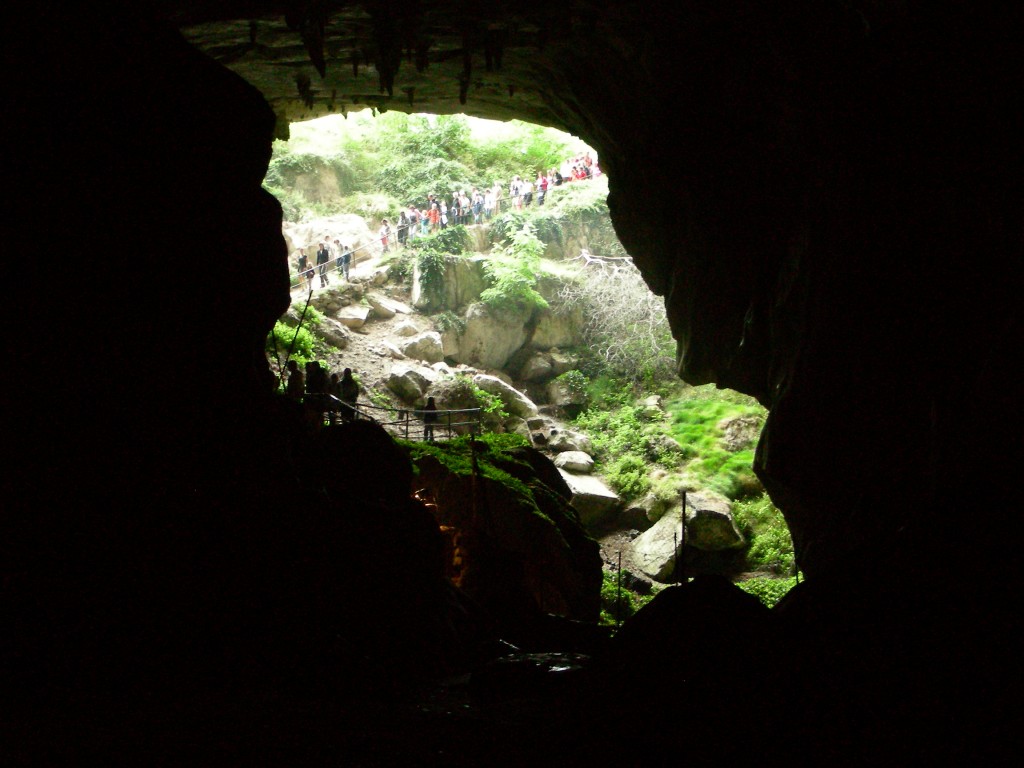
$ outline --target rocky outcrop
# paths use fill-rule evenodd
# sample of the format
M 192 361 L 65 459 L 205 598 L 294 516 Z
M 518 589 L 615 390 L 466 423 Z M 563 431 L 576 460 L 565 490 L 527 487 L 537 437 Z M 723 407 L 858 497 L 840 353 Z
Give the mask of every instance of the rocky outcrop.
M 404 401 L 412 403 L 421 404 L 424 393 L 437 378 L 437 373 L 427 367 L 396 362 L 392 365 L 385 383 L 388 388 Z
M 470 306 L 465 316 L 465 329 L 457 338 L 457 350 L 450 355 L 457 361 L 482 368 L 502 369 L 515 352 L 521 348 L 527 339 L 526 324 L 530 313 L 521 311 L 492 309 L 483 304 L 478 303 Z
M 559 472 L 572 493 L 572 504 L 579 513 L 582 523 L 590 530 L 595 530 L 611 521 L 621 504 L 621 498 L 605 484 L 603 480 L 595 476 L 575 474 L 559 468 Z
M 433 331 L 427 331 L 399 342 L 398 347 L 404 355 L 428 363 L 439 363 L 443 357 L 441 335 Z
M 496 377 L 485 374 L 477 374 L 473 376 L 473 383 L 484 391 L 500 398 L 505 408 L 510 415 L 525 419 L 536 416 L 538 412 L 537 406 L 519 391 L 509 384 Z
M 476 493 L 471 476 L 456 473 L 429 455 L 416 460 L 420 471 L 416 481 L 434 502 L 438 521 L 453 530 L 460 552 L 460 570 L 456 578 L 458 584 L 503 624 L 516 617 L 543 612 L 580 620 L 596 620 L 599 605 L 598 590 L 601 578 L 601 563 L 597 544 L 585 534 L 576 513 L 558 490 L 545 484 L 529 462 L 546 461 L 537 453 L 527 461 L 514 461 L 515 468 L 504 462 L 502 469 L 515 473 L 516 484 L 502 484 L 484 471 Z M 488 456 L 481 456 L 480 462 L 489 462 Z
M 681 527 L 682 507 L 676 507 L 663 514 L 658 521 L 630 544 L 631 555 L 642 571 L 648 576 L 659 581 L 667 581 L 675 576 L 677 555 L 683 545 L 706 552 L 717 552 L 741 548 L 745 543 L 732 518 L 728 500 L 709 492 L 687 494 L 686 521 L 685 535 Z

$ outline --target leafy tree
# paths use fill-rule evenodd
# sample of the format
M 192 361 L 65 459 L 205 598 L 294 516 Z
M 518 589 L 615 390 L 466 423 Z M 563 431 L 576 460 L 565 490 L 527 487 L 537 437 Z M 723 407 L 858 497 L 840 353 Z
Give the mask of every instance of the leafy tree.
M 545 246 L 537 236 L 535 228 L 531 222 L 525 221 L 520 229 L 510 234 L 499 255 L 494 255 L 483 265 L 491 281 L 491 285 L 481 293 L 481 300 L 489 306 L 497 308 L 516 306 L 546 308 L 549 304 L 536 289 L 541 257 Z

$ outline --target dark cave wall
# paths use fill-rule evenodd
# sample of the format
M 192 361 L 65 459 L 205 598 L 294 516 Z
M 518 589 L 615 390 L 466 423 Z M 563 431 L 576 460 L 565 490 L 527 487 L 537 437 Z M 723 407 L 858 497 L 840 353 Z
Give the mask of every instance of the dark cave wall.
M 1000 481 L 977 487 L 988 461 L 1004 479 L 1020 457 L 1020 440 L 1006 438 L 1021 425 L 1021 410 L 1008 396 L 986 390 L 997 379 L 1013 385 L 1021 335 L 1014 298 L 1023 286 L 1013 270 L 1021 255 L 1020 54 L 1005 31 L 1020 28 L 1020 12 L 1008 9 L 969 9 L 950 4 L 927 9 L 897 4 L 779 4 L 770 8 L 744 4 L 689 3 L 670 12 L 630 8 L 596 27 L 610 42 L 597 53 L 583 46 L 555 54 L 561 85 L 575 100 L 561 102 L 567 127 L 594 139 L 613 187 L 609 203 L 618 233 L 654 290 L 664 295 L 679 350 L 680 375 L 693 384 L 712 382 L 757 396 L 772 411 L 757 455 L 757 471 L 791 525 L 803 569 L 811 575 L 854 566 L 866 553 L 910 529 L 919 538 L 954 529 L 966 502 L 991 510 L 996 528 L 1010 524 L 1008 487 Z M 979 418 L 972 401 L 999 400 L 998 418 Z M 997 444 L 1001 449 L 976 454 L 973 447 Z

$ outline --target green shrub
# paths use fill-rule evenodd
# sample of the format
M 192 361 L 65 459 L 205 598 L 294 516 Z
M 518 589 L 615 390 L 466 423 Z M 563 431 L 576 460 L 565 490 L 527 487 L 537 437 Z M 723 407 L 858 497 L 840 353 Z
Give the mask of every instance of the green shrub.
M 278 320 L 267 339 L 266 348 L 269 353 L 277 355 L 283 363 L 288 350 L 292 349 L 291 358 L 302 364 L 313 358 L 314 352 L 314 336 L 304 327 L 293 328 Z
M 465 332 L 465 320 L 453 312 L 449 310 L 441 313 L 433 318 L 434 327 L 440 332 L 443 333 L 449 330 L 453 330 L 460 335 Z
M 578 370 L 570 370 L 556 377 L 555 381 L 565 386 L 568 392 L 573 398 L 585 403 L 589 395 L 588 387 L 590 382 L 587 376 Z
M 733 517 L 740 531 L 748 541 L 748 548 L 745 554 L 747 569 L 754 571 L 765 571 L 779 575 L 789 575 L 795 572 L 795 555 L 792 539 L 782 513 L 773 505 L 767 494 L 762 494 L 759 498 L 734 503 L 732 511 Z
M 796 584 L 796 577 L 783 578 L 757 577 L 736 583 L 740 588 L 760 599 L 763 604 L 770 608 L 777 604 Z
M 548 303 L 537 290 L 537 285 L 544 245 L 537 237 L 535 228 L 528 220 L 517 230 L 508 235 L 501 250 L 484 263 L 484 268 L 491 284 L 481 294 L 480 298 L 483 303 L 494 308 L 548 308 Z
M 623 586 L 619 587 L 619 572 L 604 570 L 602 576 L 600 625 L 617 625 L 632 616 L 654 598 L 655 592 L 643 596 Z
M 625 500 L 631 500 L 643 496 L 651 487 L 651 483 L 648 477 L 648 464 L 644 458 L 634 453 L 626 453 L 614 459 L 604 467 L 605 476 L 612 488 Z

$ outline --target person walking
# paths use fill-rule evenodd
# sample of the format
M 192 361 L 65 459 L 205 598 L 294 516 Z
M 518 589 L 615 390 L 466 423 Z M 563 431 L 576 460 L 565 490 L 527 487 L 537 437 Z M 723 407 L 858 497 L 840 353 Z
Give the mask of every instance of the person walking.
M 354 378 L 350 368 L 345 368 L 339 384 L 340 398 L 343 404 L 343 419 L 350 420 L 355 417 L 355 409 L 360 392 L 358 383 Z
M 438 420 L 437 408 L 434 397 L 428 397 L 426 405 L 424 407 L 422 415 L 424 427 L 424 441 L 434 441 L 434 426 Z
M 316 257 L 317 270 L 320 280 L 320 287 L 327 287 L 329 284 L 329 279 L 327 275 L 327 267 L 330 257 L 330 251 L 328 245 L 324 242 L 320 242 Z
M 543 206 L 549 184 L 548 178 L 539 170 L 536 182 L 537 198 L 537 202 L 538 206 Z
M 307 285 L 307 277 L 306 273 L 308 264 L 304 248 L 299 248 L 297 255 L 297 264 L 298 286 L 304 290 Z
M 305 394 L 305 381 L 304 376 L 297 363 L 294 359 L 289 359 L 287 363 L 288 377 L 286 387 L 286 395 L 291 399 L 300 402 Z
M 382 253 L 389 253 L 389 240 L 391 233 L 391 228 L 387 218 L 383 218 L 381 221 L 381 226 L 378 232 L 382 246 Z
M 404 248 L 407 242 L 409 227 L 409 219 L 404 208 L 400 213 L 397 225 L 397 237 L 399 245 Z

